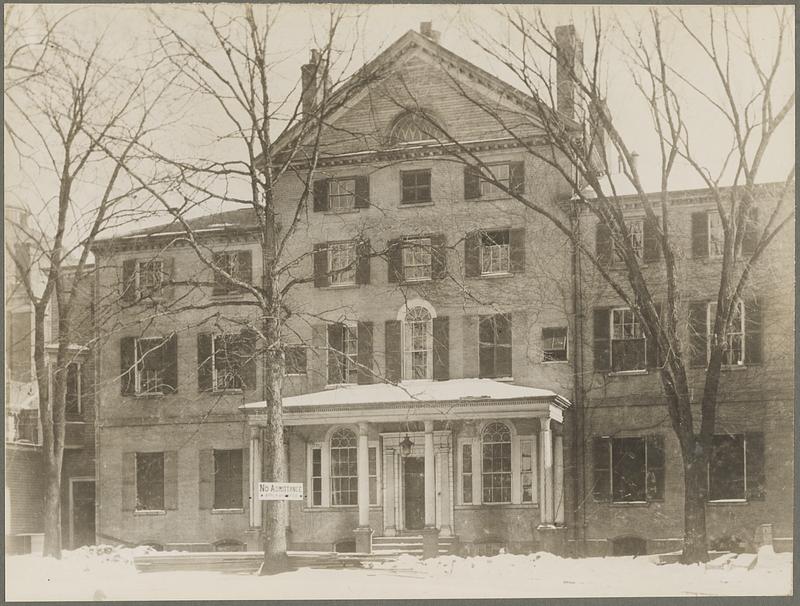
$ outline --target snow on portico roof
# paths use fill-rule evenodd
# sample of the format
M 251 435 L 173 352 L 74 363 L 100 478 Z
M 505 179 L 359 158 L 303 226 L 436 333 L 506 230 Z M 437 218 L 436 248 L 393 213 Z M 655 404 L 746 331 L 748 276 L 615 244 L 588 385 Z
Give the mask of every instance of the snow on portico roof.
M 355 405 L 372 404 L 379 405 L 392 403 L 473 400 L 516 400 L 528 398 L 555 398 L 558 394 L 549 390 L 522 386 L 486 379 L 469 378 L 440 381 L 411 381 L 398 384 L 347 385 L 323 391 L 283 398 L 283 408 L 290 408 L 308 406 Z M 242 408 L 246 410 L 262 409 L 266 404 L 262 401 L 245 404 Z

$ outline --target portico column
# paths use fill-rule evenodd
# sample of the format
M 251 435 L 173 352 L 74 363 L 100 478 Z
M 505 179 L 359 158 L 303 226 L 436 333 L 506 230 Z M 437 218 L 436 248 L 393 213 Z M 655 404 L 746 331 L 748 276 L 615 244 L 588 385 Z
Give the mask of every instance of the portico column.
M 435 459 L 433 425 L 433 421 L 425 421 L 424 426 L 424 478 L 425 500 L 425 526 L 429 528 L 435 527 L 436 523 L 435 515 L 436 509 L 436 505 L 435 501 L 436 497 Z
M 358 500 L 358 522 L 360 528 L 364 528 L 369 527 L 369 470 L 368 447 L 368 427 L 366 422 L 360 422 L 358 426 L 359 430 L 357 456 Z
M 258 498 L 258 485 L 261 480 L 262 459 L 261 440 L 261 427 L 257 426 L 250 426 L 249 454 L 250 466 L 249 480 L 250 484 L 250 528 L 257 528 L 261 527 L 261 502 Z
M 553 495 L 554 491 L 553 470 L 553 437 L 549 417 L 545 417 L 540 419 L 541 425 L 540 441 L 541 445 L 541 469 L 543 476 L 543 491 L 540 508 L 542 524 L 551 525 L 554 523 Z

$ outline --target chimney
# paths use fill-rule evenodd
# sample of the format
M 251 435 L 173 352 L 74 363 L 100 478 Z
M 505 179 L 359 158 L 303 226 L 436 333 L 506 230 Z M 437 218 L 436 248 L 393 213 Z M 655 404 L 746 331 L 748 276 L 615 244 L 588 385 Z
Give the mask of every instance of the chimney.
M 320 51 L 316 49 L 312 49 L 309 63 L 301 66 L 302 96 L 302 108 L 304 114 L 309 115 L 313 113 L 322 95 L 322 88 L 320 85 L 322 81 L 323 73 L 322 57 Z
M 427 38 L 438 44 L 440 41 L 441 35 L 439 31 L 433 30 L 432 26 L 432 22 L 428 21 L 429 22 L 420 22 L 420 33 Z
M 638 169 L 638 164 L 639 156 L 638 152 L 634 151 L 632 152 L 631 153 L 631 170 L 632 172 Z
M 576 120 L 578 107 L 577 86 L 572 74 L 573 70 L 579 78 L 582 70 L 583 52 L 582 42 L 578 39 L 574 25 L 570 24 L 555 27 L 555 32 L 557 67 L 556 80 L 556 108 L 558 112 L 571 119 Z

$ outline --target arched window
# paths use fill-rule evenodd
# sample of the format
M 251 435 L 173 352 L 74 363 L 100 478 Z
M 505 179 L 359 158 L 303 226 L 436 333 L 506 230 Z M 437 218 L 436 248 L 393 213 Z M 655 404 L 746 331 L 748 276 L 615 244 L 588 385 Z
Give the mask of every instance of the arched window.
M 512 450 L 511 445 L 511 433 L 506 423 L 494 422 L 486 426 L 481 435 L 482 459 L 482 475 L 483 503 L 511 503 L 512 472 L 511 467 Z
M 438 129 L 435 124 L 435 121 L 429 114 L 418 111 L 408 111 L 396 118 L 390 130 L 388 140 L 390 144 L 420 142 L 435 139 L 435 135 Z
M 331 505 L 356 505 L 358 494 L 357 461 L 357 442 L 354 432 L 346 428 L 338 429 L 332 436 L 330 444 L 330 452 L 331 470 L 330 474 L 331 492 Z
M 406 313 L 404 324 L 404 379 L 432 379 L 432 321 L 431 314 L 424 306 L 411 307 Z

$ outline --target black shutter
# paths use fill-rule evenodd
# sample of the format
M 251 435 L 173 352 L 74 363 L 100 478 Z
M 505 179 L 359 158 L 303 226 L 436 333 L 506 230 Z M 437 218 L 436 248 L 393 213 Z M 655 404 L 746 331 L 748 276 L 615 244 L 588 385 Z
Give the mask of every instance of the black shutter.
M 447 380 L 450 378 L 449 373 L 449 320 L 447 316 L 441 317 L 433 318 L 433 380 Z
M 207 333 L 197 334 L 197 367 L 198 389 L 201 391 L 210 391 L 213 387 L 213 371 L 212 348 L 212 335 Z
M 510 271 L 515 273 L 524 271 L 525 263 L 525 228 L 515 228 L 509 230 L 510 256 Z
M 487 378 L 497 376 L 495 366 L 495 328 L 493 316 L 484 316 L 479 318 L 478 334 L 479 348 L 479 378 Z
M 471 199 L 476 199 L 481 197 L 480 188 L 480 169 L 475 166 L 464 166 L 464 198 L 468 200 Z
M 325 287 L 329 286 L 328 264 L 328 247 L 326 242 L 322 244 L 315 244 L 313 250 L 314 284 L 315 287 Z
M 121 471 L 122 489 L 122 511 L 131 511 L 135 510 L 136 504 L 136 488 L 135 484 L 136 470 L 136 452 L 122 452 L 122 467 Z
M 245 328 L 240 332 L 239 353 L 242 364 L 240 372 L 244 390 L 252 390 L 256 389 L 257 349 L 257 334 L 254 330 Z
M 495 376 L 502 377 L 509 377 L 513 376 L 512 363 L 512 323 L 510 314 L 499 314 L 494 317 L 494 326 L 496 343 L 495 352 Z
M 646 452 L 647 470 L 646 491 L 648 500 L 664 500 L 665 472 L 665 463 L 664 440 L 663 435 L 656 434 L 646 436 Z
M 402 376 L 401 328 L 401 322 L 396 320 L 390 320 L 385 322 L 385 347 L 386 369 L 386 380 L 395 383 L 400 381 Z
M 744 302 L 745 310 L 745 364 L 762 364 L 762 311 L 759 299 L 751 299 Z
M 690 348 L 690 366 L 695 367 L 701 367 L 705 368 L 707 364 L 707 302 L 703 301 L 689 302 L 689 326 Z
M 122 337 L 120 340 L 120 354 L 121 366 L 120 373 L 121 395 L 133 395 L 135 391 L 136 340 L 135 337 Z
M 368 176 L 359 176 L 355 178 L 355 208 L 368 208 L 370 204 L 370 180 Z
M 762 433 L 750 432 L 745 434 L 746 446 L 746 477 L 747 493 L 746 498 L 749 500 L 764 500 L 765 496 L 765 485 L 764 436 Z
M 465 269 L 465 277 L 477 277 L 481 275 L 480 266 L 480 258 L 481 232 L 477 231 L 466 235 L 464 243 L 465 257 L 464 263 Z
M 758 208 L 754 207 L 750 207 L 748 214 L 748 217 L 745 223 L 741 247 L 743 255 L 749 256 L 753 254 L 758 240 Z
M 357 327 L 357 344 L 358 380 L 358 384 L 372 384 L 374 378 L 373 371 L 373 322 L 358 322 Z
M 513 162 L 509 164 L 510 185 L 510 189 L 513 193 L 522 194 L 525 192 L 525 173 L 524 162 Z
M 164 451 L 164 506 L 165 510 L 176 510 L 178 507 L 178 452 L 174 451 Z
M 162 351 L 163 377 L 161 392 L 167 394 L 176 393 L 178 386 L 178 364 L 177 335 L 173 334 L 161 345 Z
M 327 330 L 328 337 L 327 341 L 328 353 L 328 384 L 336 384 L 343 383 L 345 379 L 342 374 L 343 370 L 343 356 L 342 352 L 344 345 L 344 332 L 345 328 L 343 324 L 333 323 L 328 325 Z
M 199 509 L 204 510 L 212 509 L 214 504 L 213 502 L 214 488 L 213 482 L 214 478 L 214 463 L 213 450 L 209 449 L 203 449 L 198 452 L 199 456 L 199 493 L 198 497 L 199 503 Z
M 593 345 L 594 367 L 594 371 L 609 371 L 611 367 L 610 350 L 610 308 L 595 308 L 593 314 Z
M 123 261 L 122 274 L 121 297 L 124 302 L 130 303 L 136 301 L 136 279 L 137 259 L 127 259 Z
M 244 250 L 237 253 L 237 259 L 239 267 L 241 281 L 242 281 L 248 284 L 253 284 L 252 271 L 252 251 L 248 250 Z
M 356 283 L 362 285 L 370 283 L 370 267 L 371 249 L 369 240 L 363 240 L 358 242 L 357 247 Z
M 660 259 L 661 249 L 658 233 L 658 221 L 645 217 L 643 224 L 643 261 L 646 263 L 658 261 Z
M 168 257 L 163 260 L 162 283 L 162 296 L 167 300 L 173 300 L 175 296 L 175 288 L 174 284 L 176 279 L 175 270 L 175 261 L 174 257 Z
M 610 229 L 606 223 L 601 220 L 596 225 L 596 232 L 595 245 L 597 262 L 603 265 L 609 265 L 612 261 L 613 251 L 613 247 Z
M 431 236 L 431 274 L 433 279 L 443 279 L 446 277 L 447 267 L 446 259 L 447 253 L 444 235 L 439 234 Z
M 314 212 L 320 212 L 329 210 L 329 201 L 328 197 L 329 191 L 329 179 L 320 179 L 314 181 L 313 188 L 313 208 Z
M 657 339 L 647 336 L 646 341 L 646 367 L 653 369 L 658 368 L 663 364 L 657 344 Z M 660 319 L 661 313 L 661 303 L 654 303 L 657 317 Z
M 593 480 L 592 493 L 595 500 L 600 501 L 610 501 L 611 495 L 611 489 L 610 482 L 611 476 L 610 453 L 611 439 L 607 437 L 594 437 L 592 443 L 593 467 Z
M 708 216 L 706 212 L 696 212 L 691 214 L 691 226 L 692 256 L 695 258 L 708 258 Z
M 388 273 L 387 279 L 389 283 L 397 283 L 403 281 L 402 240 L 390 240 L 387 244 L 387 251 Z

